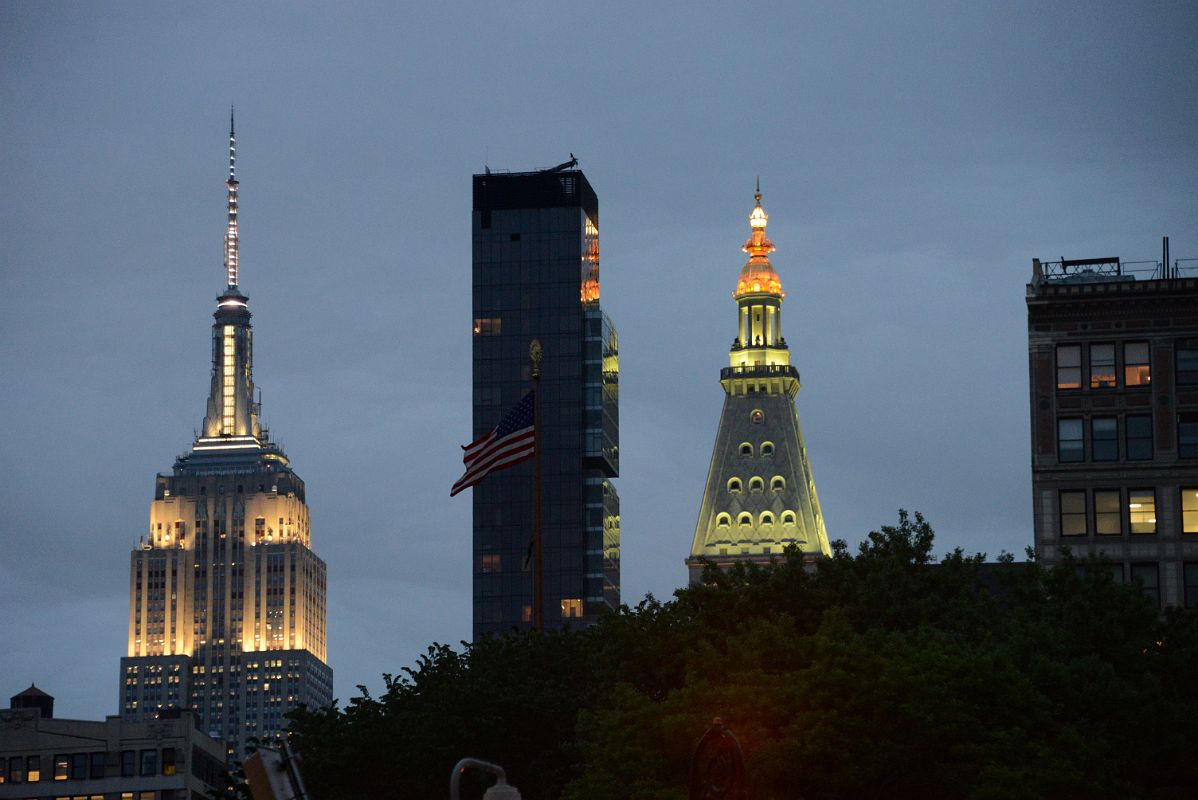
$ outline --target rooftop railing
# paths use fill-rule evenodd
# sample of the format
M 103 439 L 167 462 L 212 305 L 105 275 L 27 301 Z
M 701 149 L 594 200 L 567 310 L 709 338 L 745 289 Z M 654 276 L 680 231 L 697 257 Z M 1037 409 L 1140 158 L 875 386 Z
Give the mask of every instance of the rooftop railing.
M 1118 258 L 1103 258 L 1099 259 L 1065 260 L 1045 262 L 1033 258 L 1033 281 L 1062 282 L 1072 282 L 1124 280 L 1167 280 L 1198 277 L 1198 258 L 1174 259 L 1172 264 L 1158 260 L 1124 261 Z

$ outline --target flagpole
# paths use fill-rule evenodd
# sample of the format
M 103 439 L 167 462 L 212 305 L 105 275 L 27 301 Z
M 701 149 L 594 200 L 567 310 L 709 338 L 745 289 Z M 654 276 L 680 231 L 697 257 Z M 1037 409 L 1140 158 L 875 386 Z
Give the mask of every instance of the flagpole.
M 531 341 L 529 353 L 532 364 L 531 374 L 532 378 L 534 435 L 534 617 L 535 628 L 538 633 L 544 633 L 543 584 L 542 515 L 541 425 L 540 365 L 542 354 L 542 346 L 538 339 Z

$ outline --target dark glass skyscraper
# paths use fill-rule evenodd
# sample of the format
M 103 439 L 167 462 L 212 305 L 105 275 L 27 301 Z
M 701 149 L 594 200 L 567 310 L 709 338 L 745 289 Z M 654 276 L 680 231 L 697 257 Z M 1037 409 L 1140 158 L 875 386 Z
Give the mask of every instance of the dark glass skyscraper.
M 598 200 L 585 175 L 568 164 L 553 170 L 523 173 L 490 173 L 473 176 L 473 431 L 476 438 L 487 433 L 531 387 L 530 341 L 539 338 L 544 352 L 541 368 L 541 455 L 543 479 L 544 616 L 546 628 L 592 623 L 601 611 L 619 606 L 619 499 L 611 479 L 618 475 L 618 343 L 616 330 L 600 306 Z M 534 525 L 534 469 L 531 461 L 489 476 L 473 488 L 473 637 L 532 627 L 534 617 L 531 545 Z

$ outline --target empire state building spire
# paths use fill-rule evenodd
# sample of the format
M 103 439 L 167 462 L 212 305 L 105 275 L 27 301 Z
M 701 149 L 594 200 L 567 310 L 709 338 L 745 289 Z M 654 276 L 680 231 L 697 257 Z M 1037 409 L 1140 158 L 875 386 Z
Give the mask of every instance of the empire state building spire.
M 224 263 L 227 275 L 227 286 L 231 289 L 239 285 L 238 260 L 239 256 L 237 179 L 235 175 L 236 143 L 233 109 L 231 106 L 230 117 L 229 150 L 229 175 L 226 183 L 228 188 L 227 193 L 228 219 L 225 243 Z
M 217 308 L 214 314 L 212 382 L 203 429 L 203 436 L 197 441 L 196 449 L 237 446 L 254 451 L 264 443 L 264 432 L 260 424 L 258 404 L 254 400 L 254 387 L 252 375 L 252 335 L 248 298 L 239 287 L 238 182 L 236 178 L 236 140 L 233 113 L 231 108 L 229 140 L 229 173 L 226 181 L 228 218 L 224 242 L 224 264 L 227 282 L 226 290 L 217 298 Z M 223 441 L 216 445 L 212 443 L 213 437 L 221 437 Z

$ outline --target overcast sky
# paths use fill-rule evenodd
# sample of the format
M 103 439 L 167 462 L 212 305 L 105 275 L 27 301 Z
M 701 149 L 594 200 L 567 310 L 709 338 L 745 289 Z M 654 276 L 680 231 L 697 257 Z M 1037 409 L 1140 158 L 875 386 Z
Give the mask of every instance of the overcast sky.
M 471 547 L 469 495 L 448 499 L 470 431 L 470 189 L 472 172 L 549 167 L 575 154 L 600 198 L 603 304 L 620 330 L 623 597 L 629 603 L 681 587 L 723 397 L 718 378 L 737 324 L 733 290 L 758 173 L 786 296 L 783 330 L 803 379 L 798 408 L 830 537 L 856 542 L 904 508 L 923 511 L 938 532 L 938 549 L 1020 553 L 1032 542 L 1024 289 L 1033 257 L 1160 259 L 1161 235 L 1170 235 L 1175 258 L 1198 255 L 1198 4 L 1075 3 L 844 4 L 534 3 L 266 6 L 8 3 L 0 4 L 0 265 L 0 696 L 38 682 L 65 717 L 96 718 L 118 711 L 118 658 L 125 654 L 130 552 L 146 529 L 154 478 L 189 446 L 208 394 L 211 311 L 222 281 L 228 105 L 237 104 L 243 288 L 250 296 L 264 416 L 308 487 L 314 549 L 328 564 L 330 657 L 341 702 L 410 663 L 433 641 L 454 643 L 470 635 Z

